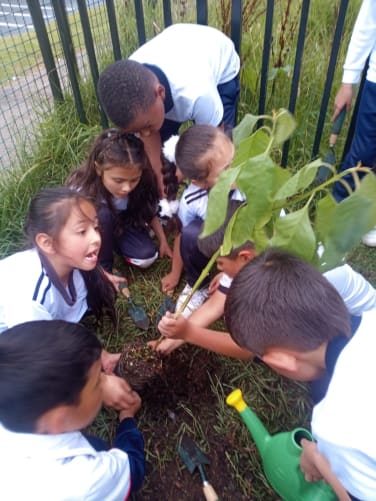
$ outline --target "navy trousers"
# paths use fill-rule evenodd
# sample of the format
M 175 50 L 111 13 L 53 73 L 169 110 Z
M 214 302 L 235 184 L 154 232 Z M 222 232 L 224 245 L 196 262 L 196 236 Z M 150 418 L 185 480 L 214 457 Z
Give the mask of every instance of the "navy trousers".
M 113 261 L 113 253 L 115 252 L 131 262 L 132 258 L 140 260 L 147 260 L 151 258 L 156 254 L 157 250 L 152 239 L 149 235 L 147 229 L 138 228 L 134 228 L 130 226 L 126 226 L 120 235 L 115 235 L 115 221 L 112 213 L 107 206 L 102 204 L 98 210 L 98 217 L 101 230 L 102 242 L 99 255 L 99 259 L 100 263 L 107 272 L 112 273 Z
M 376 84 L 366 80 L 363 89 L 360 101 L 353 139 L 349 150 L 339 170 L 340 172 L 348 168 L 356 166 L 359 161 L 366 167 L 374 167 L 376 162 Z M 333 195 L 338 203 L 348 196 L 348 192 L 340 182 L 335 182 L 333 189 Z M 352 176 L 348 174 L 344 178 L 353 190 L 354 187 Z
M 181 255 L 184 265 L 187 281 L 190 286 L 193 286 L 200 275 L 202 271 L 209 261 L 207 257 L 199 251 L 197 243 L 199 235 L 202 230 L 203 221 L 197 218 L 183 228 L 181 235 L 180 249 Z M 207 277 L 200 286 L 203 287 L 209 284 L 210 279 Z

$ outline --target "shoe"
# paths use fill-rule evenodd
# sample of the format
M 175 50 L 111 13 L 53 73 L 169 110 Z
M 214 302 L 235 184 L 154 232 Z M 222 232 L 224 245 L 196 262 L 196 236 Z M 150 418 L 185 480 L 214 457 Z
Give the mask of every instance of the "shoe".
M 376 228 L 375 226 L 372 230 L 365 234 L 362 238 L 362 243 L 369 247 L 376 247 Z
M 199 289 L 193 294 L 184 310 L 183 309 L 182 316 L 186 319 L 205 302 L 208 296 L 208 287 L 205 288 Z M 191 295 L 192 287 L 187 283 L 177 300 L 175 312 L 178 312 L 185 301 L 188 295 Z

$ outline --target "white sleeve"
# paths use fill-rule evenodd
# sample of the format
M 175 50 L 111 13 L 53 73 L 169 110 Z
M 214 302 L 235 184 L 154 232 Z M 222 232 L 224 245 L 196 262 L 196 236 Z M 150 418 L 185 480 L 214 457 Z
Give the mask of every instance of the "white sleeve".
M 214 94 L 214 92 L 202 94 L 196 100 L 192 112 L 192 118 L 196 124 L 213 125 L 211 126 L 217 127 L 222 123 L 224 110 L 223 109 L 223 105 L 219 95 L 216 89 Z
M 127 499 L 130 493 L 131 487 L 130 467 L 127 454 L 119 449 L 112 449 L 108 451 L 99 452 L 94 456 L 89 457 L 85 456 L 77 456 L 71 461 L 72 472 L 76 478 L 75 482 L 73 477 L 71 480 L 72 485 L 80 485 L 83 493 L 83 499 L 86 501 L 96 501 L 100 500 L 113 501 L 123 501 Z
M 358 82 L 366 60 L 375 46 L 376 38 L 376 2 L 373 0 L 363 0 L 361 7 L 354 26 L 353 31 L 348 48 L 345 62 L 343 67 L 344 69 L 342 83 L 349 83 L 353 84 Z
M 345 303 L 350 314 L 356 315 L 360 315 L 365 311 L 372 309 L 376 307 L 376 290 L 363 276 L 352 269 L 349 265 L 345 264 L 345 265 L 335 268 L 323 274 L 327 279 L 338 291 Z

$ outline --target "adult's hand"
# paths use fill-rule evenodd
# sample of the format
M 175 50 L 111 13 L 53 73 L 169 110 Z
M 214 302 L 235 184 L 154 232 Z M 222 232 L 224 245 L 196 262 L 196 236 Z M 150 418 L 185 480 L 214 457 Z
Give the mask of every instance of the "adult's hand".
M 349 112 L 351 108 L 352 104 L 353 94 L 353 84 L 343 83 L 340 88 L 335 98 L 334 105 L 334 112 L 332 118 L 333 122 L 339 114 L 343 108 L 346 108 L 346 111 Z

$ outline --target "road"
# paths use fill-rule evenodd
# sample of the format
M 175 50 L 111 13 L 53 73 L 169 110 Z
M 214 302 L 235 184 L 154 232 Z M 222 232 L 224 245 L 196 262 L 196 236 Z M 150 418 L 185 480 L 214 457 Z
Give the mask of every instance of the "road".
M 30 12 L 26 1 L 21 0 L 17 1 L 8 0 L 8 2 L 4 2 L 0 1 L 0 36 L 6 36 L 11 34 L 20 33 L 34 29 Z M 40 3 L 44 19 L 48 22 L 54 19 L 53 9 L 49 0 L 40 0 Z M 68 0 L 66 3 L 68 13 L 74 12 L 77 8 L 77 2 L 74 0 Z M 104 0 L 86 0 L 87 7 L 91 7 L 102 4 Z

